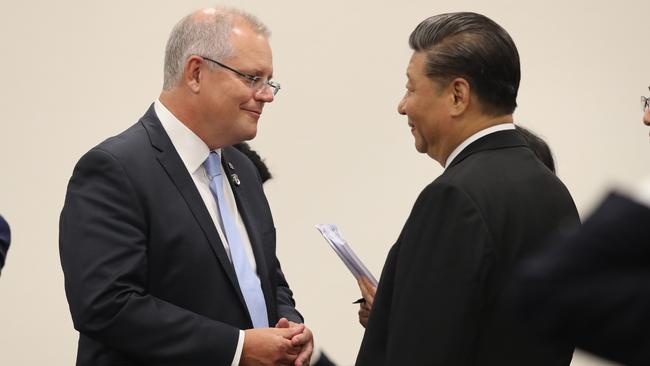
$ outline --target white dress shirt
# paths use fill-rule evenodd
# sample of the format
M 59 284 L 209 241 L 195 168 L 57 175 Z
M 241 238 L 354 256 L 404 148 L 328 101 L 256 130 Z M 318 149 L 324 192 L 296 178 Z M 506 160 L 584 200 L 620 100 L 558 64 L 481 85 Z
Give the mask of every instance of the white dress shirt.
M 452 152 L 448 157 L 445 163 L 445 168 L 447 168 L 452 161 L 468 146 L 475 141 L 483 137 L 495 132 L 507 130 L 514 130 L 516 126 L 512 123 L 504 123 L 502 124 L 495 125 L 479 131 L 472 135 L 455 148 Z
M 224 232 L 218 207 L 209 187 L 210 181 L 203 164 L 210 154 L 210 149 L 198 136 L 172 114 L 160 101 L 156 100 L 154 104 L 155 112 L 191 177 L 208 211 L 226 251 L 227 255 L 231 259 L 229 247 Z M 234 217 L 248 258 L 252 268 L 256 273 L 256 263 L 249 237 L 247 231 L 237 207 L 235 198 L 227 179 L 222 179 L 222 183 L 226 204 L 231 212 L 235 213 Z M 237 347 L 232 362 L 232 366 L 237 366 L 240 360 L 244 342 L 245 332 L 240 329 Z M 221 157 L 221 148 L 214 151 Z M 225 177 L 225 173 L 219 177 Z

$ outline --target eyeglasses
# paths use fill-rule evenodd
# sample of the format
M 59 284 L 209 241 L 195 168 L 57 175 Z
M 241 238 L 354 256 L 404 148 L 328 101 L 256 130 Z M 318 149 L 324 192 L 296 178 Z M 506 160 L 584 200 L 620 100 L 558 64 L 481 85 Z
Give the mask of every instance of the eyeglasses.
M 258 76 L 254 76 L 240 71 L 215 60 L 208 58 L 204 56 L 199 56 L 204 59 L 214 63 L 221 67 L 233 72 L 234 73 L 247 80 L 250 82 L 249 87 L 257 93 L 263 90 L 267 87 L 271 88 L 271 90 L 274 96 L 278 93 L 282 86 L 278 83 L 269 79 L 264 79 Z
M 643 110 L 645 111 L 650 110 L 650 98 L 643 96 L 641 96 L 641 105 Z M 650 86 L 648 89 L 650 90 Z

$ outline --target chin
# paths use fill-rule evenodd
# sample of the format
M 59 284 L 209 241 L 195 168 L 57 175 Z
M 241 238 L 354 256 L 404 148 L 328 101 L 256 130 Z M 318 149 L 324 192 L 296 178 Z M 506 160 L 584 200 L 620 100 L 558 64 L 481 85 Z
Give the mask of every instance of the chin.
M 427 153 L 427 146 L 421 142 L 416 140 L 414 145 L 417 152 L 422 153 Z
M 242 136 L 244 141 L 246 141 L 251 140 L 255 138 L 257 134 L 257 130 L 255 129 L 252 131 L 248 131 Z

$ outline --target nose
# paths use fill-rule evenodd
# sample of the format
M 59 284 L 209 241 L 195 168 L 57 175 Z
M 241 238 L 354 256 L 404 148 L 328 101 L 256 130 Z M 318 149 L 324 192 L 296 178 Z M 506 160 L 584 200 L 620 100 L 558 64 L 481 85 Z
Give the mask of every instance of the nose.
M 399 114 L 404 115 L 406 115 L 406 108 L 405 110 L 406 104 L 406 93 L 399 102 L 397 110 Z
M 274 99 L 274 95 L 271 86 L 267 85 L 265 85 L 265 86 L 255 92 L 254 97 L 255 101 L 260 101 L 265 103 L 269 103 L 273 101 Z
M 645 109 L 643 119 L 644 124 L 650 126 L 650 108 L 646 108 L 648 109 Z

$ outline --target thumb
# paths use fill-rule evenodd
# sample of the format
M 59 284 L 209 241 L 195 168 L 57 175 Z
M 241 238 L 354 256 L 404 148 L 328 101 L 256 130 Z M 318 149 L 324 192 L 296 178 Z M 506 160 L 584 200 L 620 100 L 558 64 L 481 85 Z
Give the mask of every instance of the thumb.
M 278 322 L 275 327 L 278 328 L 289 328 L 290 326 L 290 325 L 289 321 L 285 318 L 281 318 Z
M 305 328 L 304 324 L 300 324 L 296 326 L 291 328 L 275 328 L 278 330 L 278 334 L 282 336 L 282 337 L 290 340 L 291 339 L 296 335 L 303 333 L 303 332 Z

